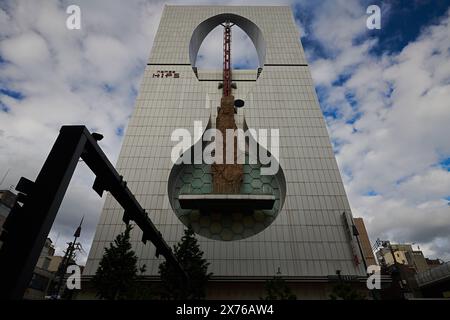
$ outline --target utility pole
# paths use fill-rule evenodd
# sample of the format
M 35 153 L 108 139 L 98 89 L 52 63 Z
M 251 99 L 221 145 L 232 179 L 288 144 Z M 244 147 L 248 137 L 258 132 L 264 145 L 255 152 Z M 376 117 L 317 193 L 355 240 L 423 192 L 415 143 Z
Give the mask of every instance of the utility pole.
M 79 225 L 74 234 L 74 238 L 73 242 L 69 242 L 64 256 L 59 266 L 57 273 L 58 280 L 58 284 L 55 290 L 53 295 L 56 296 L 56 299 L 59 299 L 60 295 L 62 298 L 61 290 L 64 284 L 64 281 L 68 266 L 75 258 L 75 251 L 81 251 L 81 244 L 76 241 L 80 237 L 81 231 L 81 227 L 84 219 L 84 215 Z M 64 294 L 64 289 L 63 292 Z

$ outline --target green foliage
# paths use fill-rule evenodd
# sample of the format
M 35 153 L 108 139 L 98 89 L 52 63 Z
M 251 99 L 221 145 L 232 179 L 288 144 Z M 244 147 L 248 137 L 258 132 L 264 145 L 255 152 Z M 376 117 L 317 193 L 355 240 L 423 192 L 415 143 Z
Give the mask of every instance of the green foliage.
M 343 282 L 339 283 L 333 287 L 333 291 L 330 295 L 330 299 L 335 300 L 364 300 L 365 298 L 366 297 L 361 294 L 349 283 Z
M 189 284 L 185 282 L 181 274 L 171 265 L 165 261 L 159 265 L 159 271 L 162 284 L 162 298 L 179 300 L 184 299 L 204 299 L 206 292 L 206 285 L 212 274 L 207 272 L 209 264 L 203 257 L 203 251 L 201 251 L 191 227 L 185 230 L 184 235 L 178 244 L 173 247 L 174 254 L 190 278 Z
M 137 257 L 131 246 L 130 239 L 130 233 L 133 227 L 127 224 L 125 231 L 117 236 L 113 243 L 110 244 L 109 248 L 105 248 L 104 254 L 92 282 L 97 291 L 97 296 L 102 299 L 112 300 L 127 299 L 135 299 L 137 292 L 137 282 L 138 276 Z M 145 272 L 145 265 L 138 270 L 142 273 Z
M 297 298 L 295 294 L 293 294 L 290 288 L 285 281 L 281 276 L 280 270 L 278 270 L 277 275 L 272 278 L 274 279 L 267 280 L 265 285 L 265 289 L 267 294 L 264 300 L 296 300 Z

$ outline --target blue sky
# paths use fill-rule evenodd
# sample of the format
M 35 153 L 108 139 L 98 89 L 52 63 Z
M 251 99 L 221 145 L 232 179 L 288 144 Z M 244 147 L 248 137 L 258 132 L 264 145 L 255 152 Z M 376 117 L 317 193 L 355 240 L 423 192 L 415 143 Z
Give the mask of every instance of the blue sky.
M 450 260 L 450 125 L 450 53 L 449 0 L 384 1 L 332 0 L 326 1 L 232 1 L 228 4 L 289 4 L 293 10 L 319 98 L 354 216 L 363 216 L 373 242 L 377 238 L 419 244 L 426 255 Z M 10 188 L 22 175 L 34 180 L 62 124 L 81 123 L 106 135 L 101 145 L 113 161 L 117 158 L 164 4 L 160 1 L 70 1 L 49 0 L 45 1 L 4 1 L 0 3 L 0 177 L 11 168 L 1 188 Z M 90 191 L 94 176 L 80 164 L 50 235 L 59 239 L 58 247 L 69 240 L 82 215 L 86 214 L 83 246 L 89 250 L 103 201 Z M 245 34 L 237 32 L 233 37 L 233 62 L 242 68 L 255 62 L 255 51 L 239 49 L 250 46 Z M 199 62 L 204 68 L 220 62 L 221 38 L 219 29 L 204 46 Z M 65 8 L 70 4 L 79 4 L 82 11 L 82 30 L 69 32 L 65 27 Z M 382 10 L 382 30 L 369 30 L 365 27 L 366 9 L 369 4 L 378 4 Z M 218 0 L 195 2 L 206 4 L 221 4 Z M 170 4 L 190 4 L 180 0 Z

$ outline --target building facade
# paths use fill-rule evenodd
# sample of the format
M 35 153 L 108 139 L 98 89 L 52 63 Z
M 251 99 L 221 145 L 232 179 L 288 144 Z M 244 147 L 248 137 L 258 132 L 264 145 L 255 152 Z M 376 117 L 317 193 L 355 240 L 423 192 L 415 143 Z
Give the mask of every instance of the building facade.
M 350 276 L 359 285 L 365 286 L 365 272 L 356 240 L 351 231 L 351 212 L 300 39 L 300 35 L 289 7 L 256 6 L 165 6 L 145 71 L 133 114 L 130 120 L 116 167 L 169 245 L 177 244 L 188 224 L 193 227 L 213 275 L 208 291 L 208 298 L 258 298 L 263 295 L 264 281 L 273 277 L 279 270 L 299 298 L 327 298 L 333 283 L 331 279 L 339 269 L 341 274 Z M 273 175 L 262 174 L 262 164 L 244 165 L 241 190 L 226 203 L 252 203 L 244 214 L 235 208 L 227 213 L 208 213 L 190 205 L 218 202 L 217 194 L 211 201 L 212 179 L 211 167 L 204 163 L 180 166 L 172 161 L 174 145 L 173 134 L 179 128 L 187 130 L 192 136 L 192 148 L 197 145 L 204 149 L 202 138 L 206 128 L 214 127 L 221 98 L 222 70 L 197 70 L 195 63 L 200 45 L 210 31 L 225 21 L 230 21 L 245 31 L 253 42 L 258 53 L 260 69 L 254 70 L 233 70 L 233 97 L 245 100 L 245 107 L 236 109 L 234 117 L 238 128 L 279 132 L 279 148 L 269 156 L 280 167 Z M 84 271 L 84 279 L 88 280 L 95 273 L 105 249 L 124 228 L 122 207 L 108 194 Z M 163 258 L 155 258 L 155 248 L 150 244 L 145 245 L 141 242 L 142 232 L 136 227 L 132 235 L 133 248 L 139 257 L 139 265 L 147 265 L 146 276 L 151 280 L 158 281 L 158 267 Z M 270 144 L 257 135 L 252 135 L 259 146 L 268 149 Z M 265 199 L 273 202 L 269 209 L 255 207 Z M 195 124 L 201 127 L 199 134 Z
M 424 256 L 422 251 L 413 249 L 411 244 L 391 244 L 392 252 L 390 248 L 380 248 L 376 254 L 379 261 L 381 261 L 388 266 L 393 265 L 396 261 L 396 263 L 401 264 L 408 266 L 412 268 L 417 272 L 422 272 L 427 270 L 430 268 L 425 257 Z M 395 262 L 392 253 L 393 251 L 395 258 Z

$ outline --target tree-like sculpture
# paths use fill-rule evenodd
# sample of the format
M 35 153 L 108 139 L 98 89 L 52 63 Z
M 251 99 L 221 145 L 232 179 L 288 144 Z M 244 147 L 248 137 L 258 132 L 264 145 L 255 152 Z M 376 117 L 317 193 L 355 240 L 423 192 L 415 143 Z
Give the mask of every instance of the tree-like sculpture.
M 222 163 L 214 163 L 212 166 L 213 188 L 214 193 L 234 194 L 239 193 L 243 177 L 243 165 L 237 163 L 237 138 L 234 134 L 233 137 L 227 137 L 226 133 L 227 129 L 235 131 L 237 128 L 234 116 L 235 112 L 234 101 L 234 97 L 231 93 L 232 87 L 231 64 L 231 23 L 227 21 L 224 25 L 224 56 L 223 79 L 223 94 L 220 107 L 216 119 L 216 129 L 222 133 L 223 140 L 222 147 Z M 226 163 L 227 145 L 233 144 L 233 163 Z

